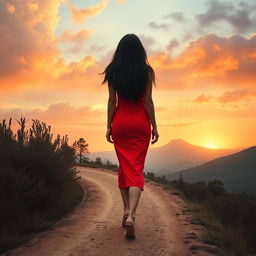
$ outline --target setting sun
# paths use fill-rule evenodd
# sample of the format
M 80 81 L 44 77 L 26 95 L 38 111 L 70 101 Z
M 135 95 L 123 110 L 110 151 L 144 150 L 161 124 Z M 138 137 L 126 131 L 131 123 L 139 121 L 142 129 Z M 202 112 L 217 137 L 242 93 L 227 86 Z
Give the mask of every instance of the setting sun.
M 218 147 L 214 144 L 210 143 L 208 144 L 206 144 L 205 147 L 213 149 L 216 149 Z

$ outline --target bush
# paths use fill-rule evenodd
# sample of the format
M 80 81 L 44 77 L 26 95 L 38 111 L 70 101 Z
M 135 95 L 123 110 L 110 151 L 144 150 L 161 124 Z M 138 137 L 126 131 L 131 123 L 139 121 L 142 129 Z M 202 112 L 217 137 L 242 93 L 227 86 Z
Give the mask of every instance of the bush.
M 83 191 L 76 181 L 80 178 L 74 165 L 75 153 L 75 149 L 68 145 L 68 140 L 67 135 L 61 138 L 58 134 L 56 139 L 52 141 L 51 127 L 40 121 L 34 120 L 31 128 L 27 132 L 25 129 L 25 118 L 21 118 L 18 122 L 20 126 L 15 135 L 12 131 L 11 126 L 11 117 L 7 126 L 4 119 L 0 125 L 0 225 L 0 251 L 16 245 L 17 241 L 23 241 L 26 236 L 29 237 L 29 233 L 47 227 L 52 220 L 59 217 L 82 199 Z M 6 244 L 2 243 L 6 240 Z
M 187 199 L 201 206 L 200 210 L 204 211 L 203 215 L 207 215 L 209 220 L 202 220 L 205 222 L 214 223 L 213 217 L 219 222 L 222 229 L 214 239 L 219 240 L 219 245 L 223 245 L 232 253 L 227 255 L 237 255 L 256 254 L 256 243 L 255 239 L 256 235 L 256 195 L 248 195 L 245 193 L 230 193 L 226 192 L 223 186 L 223 182 L 219 180 L 214 180 L 207 183 L 203 181 L 191 183 L 183 182 L 185 181 L 179 182 L 176 179 L 170 182 L 174 187 L 182 191 Z
M 208 232 L 205 239 L 210 243 L 214 244 L 222 248 L 226 251 L 226 255 L 238 256 L 243 255 L 254 255 L 256 252 L 256 195 L 249 195 L 244 192 L 242 193 L 229 193 L 225 191 L 222 180 L 214 180 L 206 182 L 202 181 L 191 183 L 185 182 L 180 174 L 179 180 L 166 181 L 165 176 L 159 177 L 152 172 L 147 172 L 145 176 L 147 178 L 158 183 L 170 185 L 181 192 L 181 195 L 191 207 L 198 221 L 209 228 Z M 163 188 L 168 190 L 168 185 Z

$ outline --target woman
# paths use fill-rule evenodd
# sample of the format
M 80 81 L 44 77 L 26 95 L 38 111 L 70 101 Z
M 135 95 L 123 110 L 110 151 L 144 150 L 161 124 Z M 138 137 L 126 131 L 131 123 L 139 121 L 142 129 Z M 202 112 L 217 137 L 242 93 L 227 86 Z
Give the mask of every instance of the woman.
M 124 212 L 122 224 L 126 229 L 126 238 L 135 238 L 135 229 L 134 225 L 136 209 L 140 198 L 141 193 L 144 189 L 144 164 L 146 155 L 152 134 L 152 144 L 158 141 L 159 136 L 155 119 L 154 104 L 152 98 L 152 83 L 155 83 L 155 75 L 154 71 L 148 62 L 146 52 L 139 38 L 134 34 L 126 34 L 120 41 L 114 54 L 111 62 L 101 74 L 104 74 L 103 85 L 107 80 L 109 92 L 106 140 L 114 144 L 115 149 L 119 163 L 118 178 L 118 182 L 124 206 Z M 116 107 L 116 92 L 118 99 L 118 103 Z

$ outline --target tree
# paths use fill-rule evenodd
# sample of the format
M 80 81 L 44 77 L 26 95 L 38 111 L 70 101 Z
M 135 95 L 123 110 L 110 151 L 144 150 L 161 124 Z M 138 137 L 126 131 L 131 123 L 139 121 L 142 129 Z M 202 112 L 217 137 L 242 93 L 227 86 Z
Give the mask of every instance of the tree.
M 101 157 L 96 157 L 95 161 L 95 165 L 96 164 L 101 166 L 102 165 L 102 161 Z
M 180 188 L 184 188 L 184 182 L 183 177 L 181 172 L 180 174 L 178 184 L 178 185 Z
M 224 190 L 223 182 L 220 180 L 212 180 L 214 181 L 209 181 L 208 184 L 208 186 L 211 191 L 214 195 L 215 196 L 219 196 L 225 193 L 225 188 Z
M 113 165 L 111 161 L 107 159 L 105 166 L 106 164 L 106 168 L 111 168 Z
M 83 158 L 86 160 L 87 160 L 90 158 L 83 156 L 83 153 L 89 154 L 90 152 L 88 151 L 88 147 L 89 145 L 84 138 L 79 138 L 79 140 L 74 142 L 73 144 L 73 148 L 74 147 L 76 152 L 78 152 L 79 158 L 79 163 L 83 162 L 82 161 L 82 157 Z

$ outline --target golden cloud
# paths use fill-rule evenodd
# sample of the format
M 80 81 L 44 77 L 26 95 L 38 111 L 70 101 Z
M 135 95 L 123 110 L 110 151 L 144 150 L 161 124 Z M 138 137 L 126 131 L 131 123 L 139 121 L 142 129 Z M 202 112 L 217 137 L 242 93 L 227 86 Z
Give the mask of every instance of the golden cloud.
M 101 115 L 103 117 L 105 114 L 105 110 L 99 109 L 95 109 L 90 106 L 79 107 L 75 107 L 69 103 L 55 103 L 57 104 L 52 104 L 45 110 L 37 108 L 37 109 L 27 111 L 23 111 L 18 108 L 10 110 L 0 114 L 1 119 L 9 119 L 10 117 L 18 119 L 20 115 L 24 116 L 28 119 L 38 119 L 45 122 L 52 124 L 56 124 L 61 125 L 61 124 L 68 125 L 72 124 L 73 125 L 80 125 L 81 123 L 85 124 L 95 123 Z
M 58 41 L 59 42 L 64 43 L 62 42 L 67 42 L 82 43 L 86 40 L 93 34 L 95 33 L 95 30 L 82 30 L 75 32 L 74 32 L 70 30 L 66 30 L 59 36 Z
M 108 0 L 102 0 L 102 1 L 95 5 L 87 8 L 78 8 L 68 1 L 67 4 L 70 11 L 72 15 L 72 21 L 74 25 L 83 23 L 86 19 L 88 17 L 95 16 L 102 12 L 104 10 L 108 3 Z
M 107 55 L 97 62 L 92 55 L 85 56 L 79 61 L 68 63 L 63 59 L 57 46 L 57 42 L 70 42 L 81 45 L 94 32 L 85 29 L 75 32 L 68 30 L 61 34 L 59 38 L 55 36 L 54 32 L 59 21 L 58 9 L 63 0 L 39 0 L 33 1 L 29 0 L 24 4 L 17 0 L 11 1 L 13 12 L 9 12 L 7 0 L 1 0 L 0 5 L 0 21 L 2 25 L 0 29 L 1 36 L 0 53 L 4 61 L 0 61 L 0 92 L 16 90 L 20 88 L 42 87 L 55 86 L 66 89 L 83 88 L 87 86 L 93 87 L 101 82 L 98 73 L 102 72 L 110 57 Z M 161 89 L 203 88 L 212 86 L 229 87 L 233 89 L 246 88 L 252 88 L 256 81 L 255 73 L 256 69 L 256 35 L 254 34 L 247 38 L 237 35 L 229 37 L 220 37 L 213 34 L 209 34 L 191 42 L 178 57 L 174 57 L 165 52 L 153 53 L 149 55 L 149 60 L 156 72 L 157 82 L 161 84 Z M 96 15 L 108 1 L 102 1 L 86 12 L 80 15 Z M 202 96 L 196 100 L 200 102 L 208 100 Z M 80 50 L 74 46 L 73 51 Z
M 6 10 L 10 13 L 14 13 L 15 12 L 15 8 L 14 5 L 7 3 L 6 6 Z
M 218 101 L 221 103 L 225 103 L 237 101 L 242 101 L 240 100 L 246 101 L 250 100 L 255 97 L 256 97 L 256 90 L 246 89 L 237 89 L 239 90 L 228 91 L 224 92 L 219 98 L 218 96 Z
M 218 106 L 216 107 L 222 106 L 220 107 L 225 107 L 225 105 L 229 103 L 245 101 L 247 102 L 251 100 L 256 97 L 256 91 L 255 89 L 247 88 L 244 88 L 240 89 L 236 89 L 231 91 L 227 91 L 223 92 L 220 96 L 216 96 L 210 95 L 207 96 L 204 94 L 199 95 L 199 96 L 192 100 L 185 100 L 184 102 L 189 104 L 193 103 L 200 104 L 205 103 L 212 102 Z
M 83 79 L 83 86 L 86 85 L 86 81 L 91 82 L 91 73 L 86 72 L 86 68 L 96 71 L 97 66 L 93 56 L 86 56 L 79 61 L 68 63 L 61 57 L 61 53 L 57 46 L 58 39 L 55 35 L 56 27 L 60 19 L 58 16 L 58 9 L 63 0 L 42 0 L 21 2 L 17 0 L 12 1 L 12 8 L 6 0 L 0 2 L 0 29 L 1 36 L 0 53 L 3 61 L 0 62 L 0 88 L 1 92 L 8 91 L 14 91 L 19 89 L 35 87 L 42 87 L 55 85 L 61 88 L 63 80 L 63 85 L 70 84 L 68 81 L 64 81 L 63 78 L 72 77 L 74 80 L 76 75 L 78 82 L 72 81 L 72 87 L 80 86 Z M 69 41 L 78 44 L 84 42 L 95 31 L 91 30 L 82 30 L 74 32 L 68 30 L 61 35 L 59 39 L 62 43 Z M 75 73 L 72 76 L 71 72 Z
M 192 100 L 197 103 L 202 103 L 207 102 L 213 97 L 211 95 L 207 96 L 204 94 L 199 95 L 196 99 Z
M 252 35 L 248 38 L 245 38 L 239 35 L 234 35 L 230 37 L 220 37 L 213 34 L 209 34 L 191 42 L 179 56 L 173 58 L 170 54 L 163 52 L 157 53 L 149 56 L 149 60 L 152 65 L 160 75 L 165 88 L 176 88 L 191 87 L 199 85 L 204 86 L 216 85 L 225 86 L 248 86 L 253 86 L 256 81 L 255 73 L 256 71 L 256 35 Z
M 126 4 L 126 0 L 116 0 L 117 3 L 121 5 L 125 5 Z

